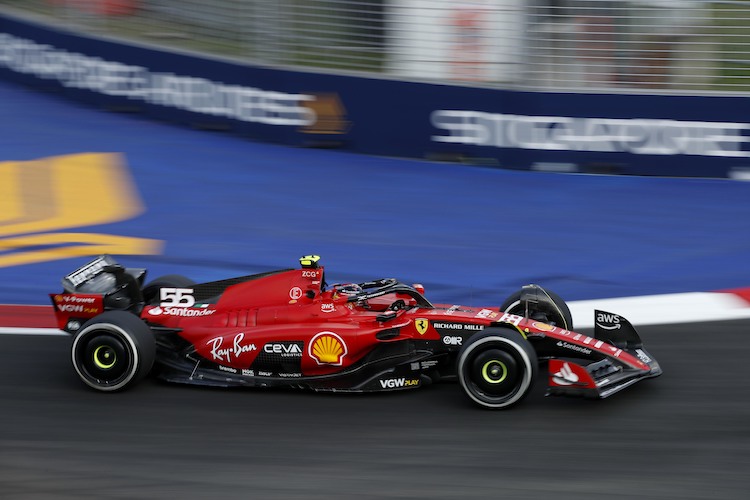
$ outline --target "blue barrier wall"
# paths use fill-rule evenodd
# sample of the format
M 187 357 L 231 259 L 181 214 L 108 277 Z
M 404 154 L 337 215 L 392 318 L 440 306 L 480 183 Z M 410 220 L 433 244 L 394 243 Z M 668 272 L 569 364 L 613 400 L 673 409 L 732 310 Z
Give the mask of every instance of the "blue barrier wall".
M 748 97 L 704 96 L 533 93 L 393 81 L 389 80 L 271 69 L 89 38 L 7 16 L 0 16 L 0 77 L 58 92 L 103 108 L 142 113 L 147 116 L 193 126 L 228 130 L 265 141 L 294 145 L 335 147 L 366 154 L 466 161 L 518 169 L 651 175 L 724 177 L 750 172 L 750 109 Z

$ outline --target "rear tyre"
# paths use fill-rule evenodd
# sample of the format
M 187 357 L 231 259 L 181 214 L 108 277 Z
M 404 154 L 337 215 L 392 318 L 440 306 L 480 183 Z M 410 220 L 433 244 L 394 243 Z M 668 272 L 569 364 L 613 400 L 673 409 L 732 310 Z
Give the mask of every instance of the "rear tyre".
M 471 338 L 462 346 L 457 359 L 457 373 L 460 384 L 465 393 L 474 403 L 489 409 L 500 409 L 512 406 L 521 401 L 531 390 L 537 377 L 539 369 L 537 356 L 533 348 L 521 334 L 513 330 L 502 328 L 490 328 Z
M 150 304 L 159 301 L 159 290 L 164 287 L 167 288 L 189 288 L 196 283 L 192 280 L 182 275 L 175 274 L 171 274 L 158 277 L 146 284 L 143 288 L 142 292 L 146 304 Z
M 536 287 L 537 292 L 541 295 L 541 301 L 537 303 L 529 302 L 528 317 L 532 319 L 569 330 L 574 330 L 572 315 L 566 302 L 559 296 L 553 292 L 547 290 L 540 287 Z M 509 296 L 501 305 L 499 309 L 503 312 L 520 316 L 525 316 L 527 312 L 527 305 L 522 299 L 525 294 L 530 293 L 525 289 L 521 289 Z
M 155 340 L 149 327 L 135 315 L 124 311 L 107 311 L 85 323 L 73 341 L 72 350 L 72 363 L 82 381 L 94 389 L 105 392 L 119 391 L 130 387 L 147 375 L 154 363 L 156 352 Z

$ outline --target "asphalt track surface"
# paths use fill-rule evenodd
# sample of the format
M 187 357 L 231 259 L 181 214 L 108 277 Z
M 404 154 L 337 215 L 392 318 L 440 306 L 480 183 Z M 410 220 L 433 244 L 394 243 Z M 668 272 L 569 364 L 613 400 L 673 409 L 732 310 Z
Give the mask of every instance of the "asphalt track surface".
M 660 361 L 665 375 L 638 384 L 604 401 L 543 397 L 543 380 L 520 406 L 504 411 L 489 411 L 474 407 L 455 384 L 439 384 L 411 391 L 370 395 L 325 395 L 294 391 L 220 390 L 169 385 L 148 379 L 132 390 L 118 394 L 97 394 L 78 381 L 69 359 L 69 337 L 0 335 L 0 400 L 0 497 L 7 500 L 45 499 L 222 498 L 299 499 L 363 498 L 442 499 L 479 498 L 550 499 L 745 499 L 750 488 L 750 440 L 746 358 L 750 321 L 639 328 L 649 351 Z

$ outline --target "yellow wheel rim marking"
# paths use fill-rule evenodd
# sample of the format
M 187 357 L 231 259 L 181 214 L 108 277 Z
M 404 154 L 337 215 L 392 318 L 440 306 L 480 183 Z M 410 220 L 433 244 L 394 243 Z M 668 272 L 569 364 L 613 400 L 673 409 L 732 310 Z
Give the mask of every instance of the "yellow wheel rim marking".
M 506 379 L 508 372 L 507 368 L 504 363 L 496 360 L 490 360 L 483 365 L 481 372 L 484 380 L 489 383 L 495 384 L 503 382 Z M 502 369 L 502 375 L 498 376 L 498 375 Z
M 116 355 L 112 352 L 104 352 L 104 358 L 107 359 L 112 358 L 110 363 L 100 361 L 99 354 L 102 349 L 106 349 L 106 346 L 100 346 L 95 349 L 93 354 L 94 362 L 97 367 L 101 369 L 110 369 L 115 365 L 116 361 Z

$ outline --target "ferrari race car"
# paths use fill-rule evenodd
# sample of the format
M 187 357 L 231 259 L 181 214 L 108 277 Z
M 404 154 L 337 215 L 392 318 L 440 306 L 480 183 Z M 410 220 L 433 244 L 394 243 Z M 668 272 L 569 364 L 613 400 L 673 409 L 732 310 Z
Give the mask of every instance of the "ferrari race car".
M 658 376 L 662 372 L 656 360 L 645 350 L 637 333 L 625 317 L 597 310 L 594 338 L 574 331 L 570 309 L 560 297 L 536 285 L 525 286 L 511 296 L 498 308 L 434 304 L 425 297 L 422 285 L 407 285 L 395 279 L 328 285 L 317 255 L 300 258 L 300 267 L 197 284 L 182 275 L 166 275 L 144 284 L 146 270 L 124 267 L 105 254 L 62 278 L 63 292 L 50 294 L 59 328 L 73 335 L 72 363 L 82 382 L 99 391 L 126 390 L 151 372 L 165 381 L 206 386 L 290 387 L 339 392 L 367 392 L 412 389 L 439 381 L 456 380 L 469 399 L 483 407 L 497 409 L 512 407 L 529 393 L 539 374 L 541 362 L 548 367 L 548 394 L 605 398 L 642 379 Z

